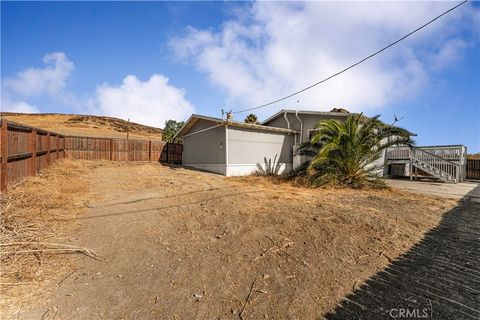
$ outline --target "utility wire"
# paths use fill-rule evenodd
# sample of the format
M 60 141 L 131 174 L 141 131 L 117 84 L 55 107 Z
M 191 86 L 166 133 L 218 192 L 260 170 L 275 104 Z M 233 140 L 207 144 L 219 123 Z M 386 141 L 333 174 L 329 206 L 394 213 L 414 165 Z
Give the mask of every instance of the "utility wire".
M 422 29 L 429 25 L 440 18 L 464 4 L 469 0 L 465 0 L 434 18 L 426 23 L 419 27 L 402 37 L 379 50 L 375 52 L 363 59 L 330 76 L 311 85 L 288 95 L 268 103 L 263 104 L 259 106 L 237 111 L 230 112 L 233 114 L 245 112 L 266 107 L 273 104 L 277 103 L 292 97 L 298 94 L 308 90 L 335 77 L 351 69 L 360 64 L 384 51 L 405 39 Z

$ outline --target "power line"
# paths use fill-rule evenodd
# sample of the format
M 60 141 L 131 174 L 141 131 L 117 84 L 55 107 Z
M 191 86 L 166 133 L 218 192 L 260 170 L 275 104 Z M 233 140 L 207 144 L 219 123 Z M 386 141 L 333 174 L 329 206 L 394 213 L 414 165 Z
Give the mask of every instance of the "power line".
M 434 22 L 445 15 L 459 7 L 467 2 L 469 0 L 465 0 L 434 18 L 421 26 L 415 29 L 409 33 L 402 37 L 379 50 L 371 54 L 365 58 L 355 63 L 336 73 L 331 75 L 326 78 L 315 83 L 309 86 L 276 100 L 263 104 L 259 106 L 237 111 L 230 112 L 234 114 L 245 112 L 266 107 L 273 104 L 277 103 L 292 97 L 298 94 L 308 90 L 335 77 L 351 69 L 360 64 L 384 51 L 405 39 Z

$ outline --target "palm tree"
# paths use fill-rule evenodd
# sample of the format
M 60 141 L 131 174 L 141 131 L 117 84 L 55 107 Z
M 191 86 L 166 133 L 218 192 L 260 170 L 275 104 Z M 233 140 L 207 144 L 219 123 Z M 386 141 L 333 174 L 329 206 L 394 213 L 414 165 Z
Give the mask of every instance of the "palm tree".
M 358 187 L 369 185 L 380 185 L 381 183 L 374 173 L 380 167 L 374 163 L 381 158 L 383 150 L 390 146 L 399 144 L 408 145 L 414 144 L 408 131 L 399 127 L 386 125 L 380 121 L 378 116 L 367 118 L 361 114 L 349 117 L 346 121 L 330 120 L 321 121 L 315 126 L 316 131 L 309 144 L 318 147 L 318 151 L 311 161 L 307 171 L 314 185 L 321 185 L 330 183 Z
M 252 114 L 250 114 L 245 118 L 244 122 L 247 123 L 256 124 L 258 123 L 257 118 L 257 116 L 256 115 L 251 113 Z

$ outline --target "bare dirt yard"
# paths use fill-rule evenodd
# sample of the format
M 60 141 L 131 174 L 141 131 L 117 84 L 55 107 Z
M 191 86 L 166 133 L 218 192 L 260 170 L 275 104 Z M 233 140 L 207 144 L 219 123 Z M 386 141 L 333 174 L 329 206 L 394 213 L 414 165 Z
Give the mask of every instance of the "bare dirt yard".
M 51 231 L 49 238 L 36 240 L 60 243 L 88 249 L 92 256 L 80 253 L 42 252 L 40 262 L 34 257 L 26 262 L 35 265 L 35 273 L 7 279 L 2 287 L 2 318 L 27 319 L 318 319 L 336 308 L 343 298 L 421 240 L 426 233 L 440 222 L 443 215 L 456 205 L 457 201 L 394 190 L 372 191 L 337 189 L 310 189 L 293 186 L 289 183 L 263 177 L 227 178 L 217 175 L 155 164 L 66 161 L 50 169 L 44 176 L 32 179 L 12 190 L 9 202 L 16 207 L 33 196 L 37 201 L 27 203 L 29 209 L 41 214 L 43 227 Z M 37 186 L 42 186 L 43 196 L 33 194 Z M 18 276 L 27 264 L 16 265 Z M 60 195 L 65 205 L 59 207 L 58 202 Z

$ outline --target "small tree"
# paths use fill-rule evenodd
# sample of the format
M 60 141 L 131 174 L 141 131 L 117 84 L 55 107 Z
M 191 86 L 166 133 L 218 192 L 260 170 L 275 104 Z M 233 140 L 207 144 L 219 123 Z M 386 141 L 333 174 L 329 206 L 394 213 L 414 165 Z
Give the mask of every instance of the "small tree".
M 360 115 L 349 117 L 346 121 L 330 120 L 325 120 L 318 123 L 315 128 L 316 132 L 312 137 L 310 143 L 319 149 L 311 161 L 307 170 L 311 182 L 315 185 L 321 185 L 330 183 L 355 187 L 361 187 L 367 185 L 377 186 L 382 184 L 374 173 L 379 167 L 375 165 L 375 161 L 381 158 L 382 151 L 390 146 L 400 144 L 412 145 L 413 143 L 407 130 L 393 126 L 388 126 L 380 121 L 378 115 L 370 119 Z M 315 147 L 310 149 L 306 148 L 302 151 L 315 151 Z
M 162 140 L 168 142 L 181 142 L 181 140 L 179 139 L 174 139 L 175 134 L 183 127 L 184 123 L 183 121 L 179 121 L 171 120 L 172 119 L 165 121 L 165 126 L 162 133 Z
M 256 115 L 251 113 L 252 114 L 250 114 L 246 117 L 244 121 L 245 123 L 256 124 L 258 123 L 257 118 L 257 116 Z

